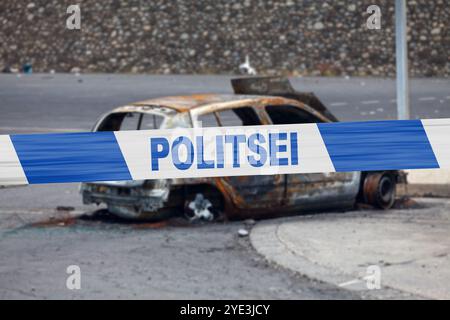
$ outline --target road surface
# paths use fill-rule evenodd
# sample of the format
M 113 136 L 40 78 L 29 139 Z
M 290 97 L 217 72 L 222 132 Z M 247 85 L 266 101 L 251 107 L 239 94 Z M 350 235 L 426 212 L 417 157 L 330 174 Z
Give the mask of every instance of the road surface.
M 155 76 L 133 75 L 97 75 L 45 74 L 23 75 L 0 74 L 0 132 L 5 133 L 42 132 L 72 130 L 89 130 L 99 116 L 115 107 L 132 102 L 160 96 L 199 93 L 232 93 L 229 81 L 233 76 Z M 337 78 L 293 78 L 292 82 L 295 88 L 302 91 L 313 91 L 341 121 L 396 119 L 395 91 L 395 83 L 393 79 Z M 450 79 L 412 79 L 411 84 L 411 100 L 412 118 L 441 118 L 450 117 Z

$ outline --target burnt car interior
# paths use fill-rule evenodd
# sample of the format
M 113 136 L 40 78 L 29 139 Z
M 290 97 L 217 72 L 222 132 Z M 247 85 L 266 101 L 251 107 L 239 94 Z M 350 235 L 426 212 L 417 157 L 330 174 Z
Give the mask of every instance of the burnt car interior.
M 273 106 L 269 105 L 265 107 L 265 109 L 271 119 L 273 124 L 277 125 L 278 124 L 287 124 L 310 123 L 314 123 L 323 122 L 319 118 L 306 111 L 293 106 L 287 105 L 283 105 Z
M 255 111 L 252 107 L 241 107 L 237 108 L 229 109 L 208 113 L 200 116 L 198 120 L 202 122 L 202 127 L 214 127 L 218 126 L 222 127 L 229 126 L 246 126 L 261 125 L 261 121 Z

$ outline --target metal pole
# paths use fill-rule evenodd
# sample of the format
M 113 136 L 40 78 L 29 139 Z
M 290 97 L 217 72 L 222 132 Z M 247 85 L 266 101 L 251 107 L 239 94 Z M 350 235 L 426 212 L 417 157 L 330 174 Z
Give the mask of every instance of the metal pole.
M 396 54 L 397 92 L 397 101 L 398 119 L 404 120 L 410 118 L 409 93 L 408 64 L 407 31 L 407 14 L 406 0 L 395 0 L 396 38 Z

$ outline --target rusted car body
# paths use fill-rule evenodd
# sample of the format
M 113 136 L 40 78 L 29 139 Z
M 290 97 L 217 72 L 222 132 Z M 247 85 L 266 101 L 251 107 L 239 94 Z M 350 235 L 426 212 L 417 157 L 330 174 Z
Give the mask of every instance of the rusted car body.
M 302 211 L 322 211 L 330 209 L 350 209 L 359 201 L 383 208 L 390 208 L 395 197 L 395 185 L 399 176 L 398 172 L 365 172 L 327 173 L 225 177 L 114 182 L 84 183 L 81 187 L 84 204 L 105 203 L 108 207 L 109 211 L 119 216 L 129 218 L 162 218 L 191 210 L 193 202 L 201 195 L 201 199 L 208 202 L 208 210 L 215 214 L 220 213 L 231 219 L 285 215 Z M 138 102 L 115 109 L 101 117 L 94 127 L 94 131 L 144 130 L 161 128 L 234 126 L 329 122 L 338 121 L 313 94 L 295 92 L 286 79 L 276 78 L 249 78 L 233 80 L 234 91 L 239 94 L 227 95 L 207 94 L 159 98 Z

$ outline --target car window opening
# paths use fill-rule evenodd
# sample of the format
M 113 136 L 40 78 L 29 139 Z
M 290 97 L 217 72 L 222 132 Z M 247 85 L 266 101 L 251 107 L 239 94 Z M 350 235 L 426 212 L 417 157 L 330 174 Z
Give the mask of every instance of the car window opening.
M 120 113 L 115 113 L 111 114 L 105 118 L 103 122 L 99 126 L 97 131 L 116 131 L 139 130 L 148 130 L 157 129 L 160 127 L 164 117 L 158 115 L 146 113 L 132 112 L 122 112 Z
M 255 110 L 251 107 L 239 107 L 241 108 L 228 109 L 205 114 L 200 116 L 199 119 L 202 127 L 213 127 L 218 126 L 222 127 L 233 126 L 242 126 L 261 125 L 261 122 Z
M 309 112 L 294 106 L 286 105 L 268 105 L 265 109 L 274 124 L 285 124 L 308 123 L 313 123 L 324 122 L 317 117 Z

